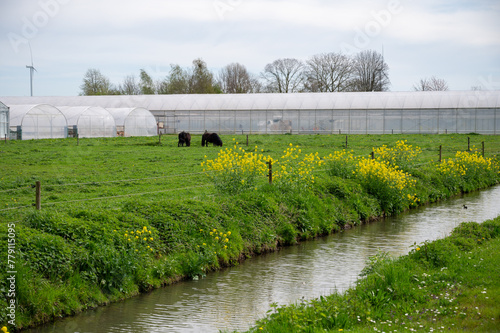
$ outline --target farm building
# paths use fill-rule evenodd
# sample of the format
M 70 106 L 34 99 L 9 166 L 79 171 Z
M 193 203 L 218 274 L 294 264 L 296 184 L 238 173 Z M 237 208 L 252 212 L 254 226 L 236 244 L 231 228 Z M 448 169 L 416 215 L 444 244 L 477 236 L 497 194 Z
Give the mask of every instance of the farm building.
M 1 102 L 0 103 L 0 139 L 10 138 L 9 137 L 9 109 L 6 105 Z
M 139 107 L 147 109 L 155 116 L 159 131 L 163 133 L 176 133 L 184 130 L 193 133 L 201 133 L 206 130 L 224 133 L 286 133 L 299 134 L 304 133 L 336 134 L 433 133 L 463 133 L 500 134 L 500 91 L 439 91 L 435 92 L 367 92 L 321 93 L 261 94 L 168 95 L 100 96 L 56 97 L 4 97 L 7 105 L 29 101 L 33 101 L 55 105 L 92 105 L 107 108 L 124 108 Z
M 33 105 L 10 105 L 10 132 L 15 135 L 15 139 L 23 140 L 34 139 L 59 138 L 67 138 L 67 123 L 66 118 L 60 110 L 53 106 L 46 104 L 37 104 Z
M 57 107 L 66 117 L 68 125 L 68 135 L 76 137 L 76 136 L 89 138 L 94 137 L 116 137 L 116 127 L 114 117 L 105 109 L 98 106 L 75 106 L 71 107 L 65 106 L 67 107 Z

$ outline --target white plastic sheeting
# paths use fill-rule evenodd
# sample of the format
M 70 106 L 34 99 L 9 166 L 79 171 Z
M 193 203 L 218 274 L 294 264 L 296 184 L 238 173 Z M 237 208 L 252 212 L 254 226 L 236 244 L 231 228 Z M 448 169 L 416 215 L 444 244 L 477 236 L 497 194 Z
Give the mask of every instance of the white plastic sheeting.
M 157 135 L 157 123 L 155 118 L 149 110 L 138 107 L 133 108 L 106 108 L 114 118 L 119 135 L 128 137 L 133 136 L 152 136 Z
M 58 108 L 47 104 L 39 104 L 37 105 L 10 105 L 10 124 L 11 132 L 17 132 L 17 137 L 24 140 L 33 139 L 62 138 L 67 138 L 67 123 L 66 118 Z
M 378 110 L 411 109 L 450 109 L 473 108 L 500 108 L 500 91 L 427 91 L 423 92 L 378 92 L 316 93 L 299 93 L 281 94 L 277 93 L 245 94 L 207 94 L 199 95 L 195 94 L 183 95 L 120 95 L 104 96 L 20 97 L 0 97 L 7 104 L 33 104 L 44 103 L 56 106 L 80 106 L 84 105 L 99 106 L 106 108 L 126 108 L 141 107 L 151 111 L 202 111 L 233 110 L 237 111 L 294 110 L 357 110 L 374 109 Z
M 9 137 L 9 109 L 6 105 L 1 102 L 0 103 L 0 140 L 4 139 Z
M 75 106 L 71 107 L 67 106 L 57 107 L 66 117 L 69 128 L 76 126 L 76 130 L 79 137 L 84 137 L 88 138 L 95 137 L 115 137 L 117 132 L 114 118 L 106 109 L 96 106 Z
M 170 95 L 46 97 L 8 97 L 2 98 L 7 103 L 24 103 L 28 100 L 55 105 L 91 105 L 109 108 L 127 108 L 140 107 L 151 111 L 157 119 L 161 133 L 173 133 L 185 130 L 195 133 L 201 133 L 205 130 L 222 132 L 267 133 L 350 133 L 357 134 L 402 133 L 464 133 L 475 132 L 483 134 L 500 134 L 500 91 L 438 91 L 436 92 L 380 92 L 257 94 Z

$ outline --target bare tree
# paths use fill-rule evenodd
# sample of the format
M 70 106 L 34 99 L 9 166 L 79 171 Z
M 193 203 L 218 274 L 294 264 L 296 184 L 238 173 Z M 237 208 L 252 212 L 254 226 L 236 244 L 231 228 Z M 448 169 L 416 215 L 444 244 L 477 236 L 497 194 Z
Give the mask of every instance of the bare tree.
M 307 64 L 305 72 L 307 79 L 305 84 L 306 90 L 314 92 L 327 92 L 344 91 L 348 90 L 352 79 L 353 65 L 353 61 L 348 57 L 339 53 L 326 53 L 312 56 L 306 63 Z
M 126 76 L 122 84 L 118 86 L 120 87 L 118 89 L 120 93 L 120 94 L 127 95 L 136 95 L 140 94 L 141 91 L 139 86 L 134 75 L 130 75 Z
M 262 76 L 266 83 L 266 90 L 270 92 L 287 93 L 300 92 L 303 88 L 304 77 L 303 72 L 304 64 L 299 60 L 291 58 L 277 59 L 272 63 L 266 65 Z
M 253 75 L 251 75 L 250 80 L 251 88 L 252 86 L 251 91 L 253 93 L 261 93 L 265 90 L 264 89 L 263 85 L 257 76 Z
M 220 70 L 218 77 L 218 84 L 224 93 L 249 93 L 253 91 L 251 76 L 248 72 L 246 68 L 242 65 L 238 63 L 231 63 Z
M 98 69 L 88 69 L 84 77 L 82 85 L 80 87 L 82 91 L 81 91 L 80 95 L 88 96 L 91 95 L 109 95 L 116 94 L 117 92 L 112 85 L 107 77 L 102 74 Z
M 420 80 L 417 84 L 412 87 L 416 91 L 445 91 L 449 90 L 448 87 L 447 82 L 443 79 L 437 78 L 433 75 L 430 79 L 428 78 L 424 78 Z
M 390 81 L 388 77 L 389 66 L 384 62 L 383 56 L 378 52 L 370 50 L 359 52 L 354 58 L 352 89 L 354 91 L 387 91 L 390 84 Z

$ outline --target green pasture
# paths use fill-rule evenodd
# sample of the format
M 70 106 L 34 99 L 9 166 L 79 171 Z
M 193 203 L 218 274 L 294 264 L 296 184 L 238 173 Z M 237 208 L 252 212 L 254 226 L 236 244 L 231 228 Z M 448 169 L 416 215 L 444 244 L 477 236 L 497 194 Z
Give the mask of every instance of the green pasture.
M 173 135 L 164 135 L 160 139 L 156 137 L 80 139 L 56 139 L 0 142 L 0 216 L 11 213 L 8 209 L 35 204 L 35 182 L 40 180 L 42 188 L 42 207 L 57 206 L 70 201 L 93 205 L 92 199 L 103 197 L 110 204 L 126 195 L 139 196 L 149 198 L 198 198 L 212 195 L 210 179 L 202 172 L 201 162 L 206 158 L 214 159 L 220 151 L 219 147 L 201 147 L 201 136 L 193 135 L 191 147 L 177 147 L 177 137 Z M 482 151 L 483 141 L 485 156 L 496 158 L 500 153 L 500 136 L 470 135 L 449 135 L 249 135 L 247 144 L 247 135 L 223 135 L 224 148 L 238 146 L 248 151 L 256 149 L 277 158 L 290 143 L 301 148 L 304 153 L 318 152 L 320 156 L 326 156 L 334 151 L 346 148 L 356 156 L 369 156 L 373 149 L 385 145 L 390 146 L 399 140 L 406 140 L 409 145 L 421 147 L 422 151 L 417 164 L 433 163 L 439 160 L 441 145 L 441 159 L 452 158 L 457 151 L 475 150 Z M 100 199 L 100 204 L 106 203 Z

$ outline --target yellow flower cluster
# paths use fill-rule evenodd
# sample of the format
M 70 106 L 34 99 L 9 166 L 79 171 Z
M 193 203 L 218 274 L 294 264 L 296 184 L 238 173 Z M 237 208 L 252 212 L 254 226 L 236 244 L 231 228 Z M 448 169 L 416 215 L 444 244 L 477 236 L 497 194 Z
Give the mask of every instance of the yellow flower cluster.
M 372 148 L 376 159 L 382 161 L 386 161 L 392 166 L 398 166 L 402 168 L 406 168 L 413 160 L 414 162 L 416 158 L 422 151 L 419 147 L 415 147 L 407 144 L 407 140 L 398 140 L 394 147 L 390 148 L 385 145 L 378 148 Z
M 257 154 L 258 147 L 255 147 L 254 152 L 247 152 L 241 147 L 234 146 L 234 148 L 228 148 L 220 151 L 216 159 L 212 160 L 207 160 L 201 163 L 202 167 L 204 167 L 204 171 L 210 171 L 212 170 L 217 171 L 249 173 L 265 174 L 267 169 L 266 162 L 270 160 L 271 158 L 262 154 Z
M 131 244 L 136 245 L 145 245 L 148 250 L 152 252 L 153 250 L 149 244 L 154 241 L 154 236 L 151 230 L 150 230 L 145 226 L 141 229 L 129 231 L 125 231 L 124 235 L 123 236 L 126 240 L 128 242 Z M 115 229 L 114 232 L 118 232 Z M 138 249 L 135 250 L 138 251 Z
M 500 165 L 491 159 L 489 158 L 484 158 L 478 151 L 470 152 L 464 152 L 460 151 L 456 153 L 455 158 L 443 160 L 438 167 L 443 183 L 447 185 L 448 188 L 454 191 L 458 190 L 465 191 L 481 186 L 491 185 L 492 180 L 500 178 Z
M 272 160 L 271 157 L 258 152 L 257 145 L 253 151 L 247 152 L 242 148 L 235 145 L 234 148 L 227 148 L 219 152 L 217 158 L 213 160 L 207 160 L 201 163 L 204 171 L 215 171 L 215 173 L 208 174 L 214 181 L 217 188 L 223 192 L 234 193 L 247 188 L 254 188 L 255 181 L 257 176 L 263 176 L 267 174 L 268 170 L 268 166 L 266 162 Z
M 4 325 L 1 329 L 1 331 L 5 333 L 9 333 L 7 327 L 5 326 Z
M 464 152 L 458 151 L 455 156 L 455 159 L 451 159 L 443 160 L 439 167 L 440 172 L 444 174 L 455 173 L 453 174 L 464 176 L 468 173 L 475 171 L 482 170 L 491 171 L 497 167 L 490 158 L 485 158 L 480 155 L 479 152 Z
M 305 154 L 302 158 L 302 150 L 297 146 L 295 147 L 290 143 L 288 148 L 284 151 L 280 159 L 273 161 L 273 182 L 279 185 L 283 185 L 295 187 L 307 187 L 312 183 L 314 183 L 314 178 L 313 171 L 315 167 L 320 165 L 325 162 L 320 158 L 318 153 Z
M 332 154 L 330 154 L 324 158 L 326 162 L 327 161 L 338 161 L 346 163 L 353 162 L 354 162 L 355 158 L 353 155 L 352 150 L 350 151 L 346 151 L 345 149 L 341 151 L 336 151 Z
M 392 167 L 389 163 L 379 161 L 365 158 L 359 160 L 357 164 L 356 169 L 357 174 L 364 178 L 376 178 L 385 183 L 390 187 L 402 191 L 406 188 L 410 187 L 414 187 L 416 184 L 416 180 L 411 178 L 411 175 L 400 170 L 396 167 Z
M 209 239 L 208 243 L 203 241 L 201 248 L 198 244 L 197 248 L 202 249 L 208 251 L 213 251 L 215 255 L 218 252 L 228 249 L 228 246 L 230 246 L 230 241 L 231 231 L 226 232 L 218 230 L 214 228 L 214 229 L 207 231 L 200 229 L 200 233 L 207 234 Z
M 402 171 L 395 166 L 391 166 L 388 162 L 374 159 L 363 158 L 358 161 L 354 174 L 361 181 L 368 192 L 376 196 L 380 202 L 384 211 L 391 213 L 400 211 L 410 206 L 417 206 L 419 201 L 415 192 L 416 180 L 412 178 L 410 174 Z

